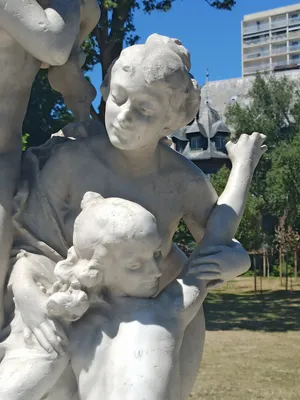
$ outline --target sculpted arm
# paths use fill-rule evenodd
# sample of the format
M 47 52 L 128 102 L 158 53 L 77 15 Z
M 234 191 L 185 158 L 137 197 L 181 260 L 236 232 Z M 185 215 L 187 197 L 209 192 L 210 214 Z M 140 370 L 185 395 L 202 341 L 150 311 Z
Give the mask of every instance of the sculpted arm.
M 68 58 L 79 31 L 80 17 L 80 0 L 51 0 L 48 8 L 44 10 L 35 0 L 0 0 L 0 26 L 10 35 L 26 50 L 37 59 L 51 65 L 61 65 L 65 63 Z
M 63 354 L 62 341 L 67 344 L 67 339 L 61 327 L 58 322 L 48 317 L 46 306 L 49 295 L 46 294 L 46 290 L 54 281 L 54 263 L 50 260 L 43 256 L 32 255 L 25 252 L 18 257 L 11 274 L 10 281 L 16 304 L 20 311 L 25 326 L 24 335 L 26 330 L 25 341 L 27 336 L 33 334 L 42 347 L 49 353 L 54 351 L 58 354 Z
M 76 122 L 82 122 L 88 120 L 90 115 L 90 109 L 92 102 L 96 96 L 96 92 L 93 86 L 85 77 L 81 68 L 85 62 L 85 55 L 80 46 L 97 24 L 100 17 L 100 9 L 97 0 L 84 0 L 81 8 L 80 19 L 80 31 L 72 49 L 69 59 L 62 67 L 50 67 L 48 73 L 48 79 L 50 84 L 53 89 L 59 92 L 63 95 L 65 103 L 72 112 Z M 78 136 L 75 132 L 75 127 L 68 126 L 68 129 L 74 131 L 69 135 Z M 64 130 L 64 134 L 68 136 L 67 130 Z M 87 132 L 83 132 L 82 136 L 86 136 Z
M 195 231 L 196 240 L 199 240 L 203 234 L 201 228 L 205 226 L 205 232 L 201 242 L 196 248 L 189 261 L 190 266 L 201 268 L 205 263 L 215 263 L 214 257 L 209 259 L 209 247 L 213 253 L 214 246 L 219 246 L 219 250 L 214 250 L 218 255 L 223 249 L 231 261 L 225 264 L 232 264 L 232 268 L 237 265 L 236 274 L 237 275 L 245 271 L 249 265 L 248 257 L 243 257 L 243 253 L 238 243 L 232 241 L 238 227 L 243 214 L 249 187 L 252 179 L 253 173 L 261 156 L 267 147 L 262 146 L 265 136 L 255 133 L 250 136 L 243 134 L 237 144 L 229 142 L 227 146 L 229 156 L 232 162 L 232 170 L 225 189 L 219 199 L 216 199 L 216 195 L 211 185 L 200 175 L 189 182 L 187 191 L 188 195 L 187 205 L 191 208 L 187 212 L 186 222 L 191 232 Z M 203 279 L 209 279 L 209 275 L 216 277 L 221 274 L 218 266 L 214 272 L 212 270 L 205 275 L 205 271 L 202 267 Z M 242 260 L 235 259 L 228 252 L 228 246 L 232 246 L 233 254 L 242 256 Z M 211 205 L 215 200 L 215 205 Z
M 243 214 L 248 192 L 254 171 L 262 154 L 266 151 L 266 146 L 262 146 L 265 136 L 257 133 L 250 135 L 242 135 L 237 143 L 228 142 L 227 147 L 228 153 L 232 163 L 232 169 L 226 187 L 213 208 L 207 221 L 204 237 L 201 242 L 201 246 L 229 245 L 236 233 Z M 200 189 L 212 194 L 211 185 L 207 183 L 207 188 Z M 196 187 L 193 188 L 193 182 L 190 189 L 197 191 Z M 191 192 L 190 196 L 195 199 Z M 199 205 L 201 208 L 202 200 Z M 193 203 L 193 207 L 197 206 Z

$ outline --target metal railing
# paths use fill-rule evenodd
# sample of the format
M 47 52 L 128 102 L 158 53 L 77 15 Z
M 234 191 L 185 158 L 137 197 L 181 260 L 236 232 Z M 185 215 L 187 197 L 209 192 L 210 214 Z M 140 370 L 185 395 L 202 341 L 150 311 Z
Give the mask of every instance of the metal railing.
M 274 35 L 274 33 L 271 37 L 271 41 L 275 41 L 286 40 L 287 38 L 287 34 Z
M 272 55 L 275 54 L 279 54 L 288 52 L 287 51 L 287 46 L 285 45 L 286 46 L 281 46 L 272 48 L 272 52 L 271 50 Z
M 244 68 L 244 73 L 256 73 L 254 72 L 269 70 L 270 68 L 270 64 L 268 63 L 261 63 L 263 64 L 252 65 L 254 66 L 249 66 Z
M 272 69 L 276 68 L 274 67 L 283 66 L 288 66 L 292 64 L 298 64 L 300 60 L 300 59 L 298 60 L 280 60 L 272 63 Z
M 268 43 L 270 39 L 269 35 L 268 37 L 263 37 L 259 39 L 247 39 L 247 41 L 244 40 L 243 44 L 247 47 L 249 46 L 253 46 L 257 45 L 264 44 Z
M 254 24 L 250 26 L 244 26 L 243 31 L 244 34 L 247 34 L 259 32 L 267 30 L 269 30 L 270 26 L 269 21 L 268 23 L 256 24 Z
M 295 18 L 289 18 L 288 20 L 288 24 L 291 25 L 292 25 L 300 23 L 300 16 L 299 16 Z
M 295 38 L 300 38 L 300 29 L 298 32 L 298 30 L 296 31 L 292 31 L 288 33 L 288 36 L 290 39 Z
M 276 28 L 283 27 L 287 25 L 287 20 L 285 17 L 284 19 L 276 20 L 271 21 L 271 28 Z
M 250 53 L 244 53 L 244 59 L 249 59 L 265 57 L 269 56 L 270 54 L 269 50 L 267 51 L 256 52 Z
M 289 51 L 296 51 L 300 49 L 300 42 L 299 44 L 291 45 L 289 47 Z

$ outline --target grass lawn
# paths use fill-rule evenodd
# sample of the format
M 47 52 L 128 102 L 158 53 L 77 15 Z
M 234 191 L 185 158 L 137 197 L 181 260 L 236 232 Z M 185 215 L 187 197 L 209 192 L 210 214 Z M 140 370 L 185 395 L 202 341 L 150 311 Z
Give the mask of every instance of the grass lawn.
M 253 293 L 253 278 L 240 278 L 209 294 L 205 304 L 205 309 L 207 328 L 206 344 L 200 372 L 189 399 L 198 400 L 300 400 L 300 279 L 293 283 L 293 291 L 286 292 L 280 286 L 279 279 L 273 278 L 262 280 L 262 292 Z M 260 281 L 257 286 L 260 290 Z

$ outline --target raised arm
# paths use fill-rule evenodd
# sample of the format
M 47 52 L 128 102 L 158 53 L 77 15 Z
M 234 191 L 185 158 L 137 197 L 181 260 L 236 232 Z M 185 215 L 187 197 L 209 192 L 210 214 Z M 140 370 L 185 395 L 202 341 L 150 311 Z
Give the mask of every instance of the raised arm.
M 209 216 L 201 246 L 229 245 L 236 233 L 243 214 L 249 189 L 252 179 L 254 171 L 262 155 L 268 149 L 263 143 L 266 136 L 258 133 L 254 133 L 251 135 L 242 134 L 237 143 L 229 141 L 226 147 L 232 163 L 232 169 L 225 189 L 219 198 L 216 205 Z
M 229 142 L 227 146 L 228 153 L 232 163 L 232 170 L 226 188 L 218 200 L 212 205 L 215 195 L 211 185 L 203 179 L 200 183 L 201 175 L 198 171 L 199 176 L 189 181 L 187 189 L 186 214 L 185 221 L 197 241 L 202 240 L 192 254 L 188 262 L 190 267 L 196 267 L 202 273 L 198 276 L 209 281 L 210 277 L 224 282 L 225 275 L 229 279 L 242 273 L 249 268 L 249 259 L 246 253 L 237 242 L 232 241 L 240 222 L 244 209 L 248 191 L 254 171 L 262 154 L 266 151 L 266 146 L 262 146 L 266 136 L 256 133 L 250 135 L 242 135 L 236 144 Z M 232 251 L 227 252 L 230 247 Z
M 10 35 L 27 51 L 36 58 L 45 63 L 52 65 L 62 65 L 67 61 L 73 45 L 79 32 L 80 20 L 80 0 L 49 0 L 49 7 L 44 10 L 35 0 L 0 0 L 0 26 Z
M 96 91 L 94 87 L 85 77 L 81 68 L 85 61 L 85 55 L 80 46 L 84 40 L 98 23 L 100 16 L 100 9 L 97 0 L 83 0 L 81 10 L 80 31 L 67 62 L 63 66 L 57 67 L 50 67 L 48 73 L 48 79 L 50 84 L 53 89 L 59 92 L 63 95 L 65 103 L 72 113 L 76 122 L 82 122 L 88 120 L 90 115 L 90 109 L 93 101 L 96 95 Z M 74 127 L 73 136 L 78 137 L 75 126 Z M 83 136 L 87 136 L 87 132 L 83 132 Z

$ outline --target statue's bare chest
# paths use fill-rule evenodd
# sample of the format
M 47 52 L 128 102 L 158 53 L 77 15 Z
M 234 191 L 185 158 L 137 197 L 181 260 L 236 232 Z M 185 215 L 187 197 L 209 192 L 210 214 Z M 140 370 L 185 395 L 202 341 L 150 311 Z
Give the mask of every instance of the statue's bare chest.
M 109 170 L 101 163 L 89 160 L 89 172 L 82 169 L 79 175 L 76 176 L 76 184 L 71 189 L 71 200 L 73 207 L 79 207 L 83 195 L 88 191 L 94 191 L 101 194 L 104 197 L 117 197 L 126 199 L 137 203 L 149 210 L 156 217 L 158 224 L 168 231 L 172 231 L 177 224 L 182 212 L 181 199 L 181 195 L 170 174 L 155 174 L 136 178 L 132 176 L 127 177 L 123 174 L 118 174 Z

